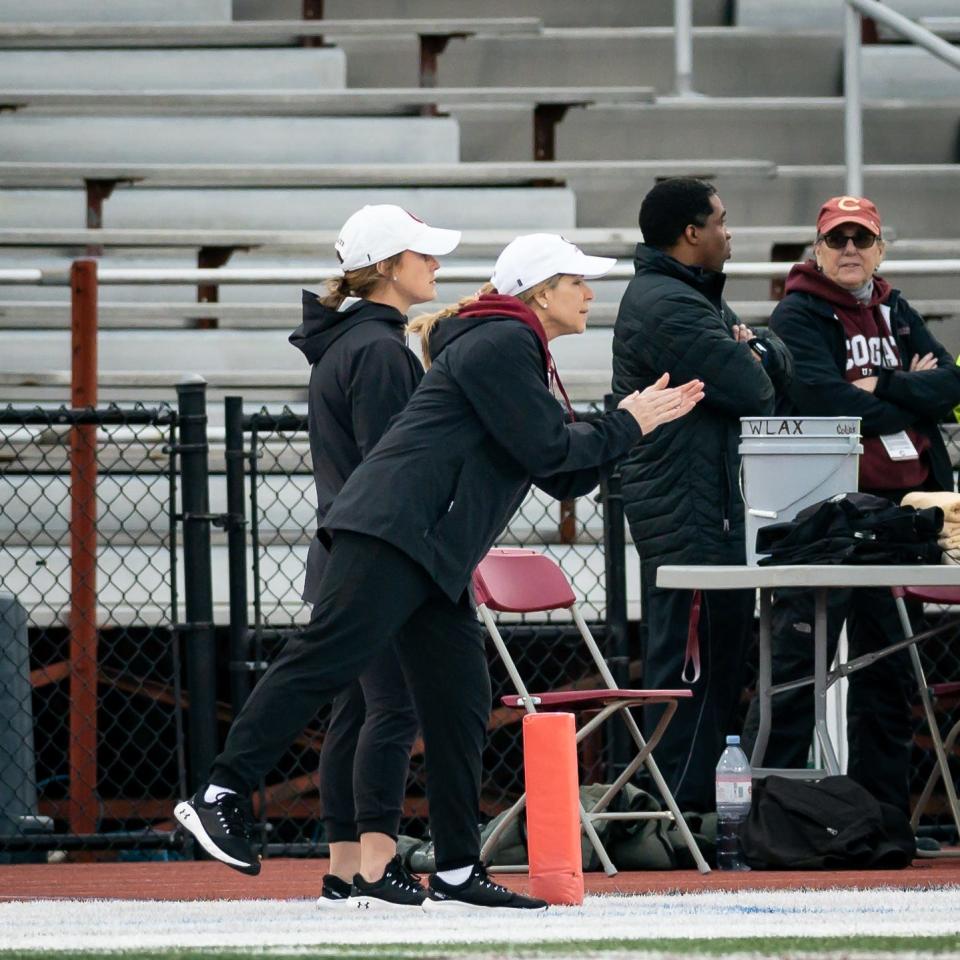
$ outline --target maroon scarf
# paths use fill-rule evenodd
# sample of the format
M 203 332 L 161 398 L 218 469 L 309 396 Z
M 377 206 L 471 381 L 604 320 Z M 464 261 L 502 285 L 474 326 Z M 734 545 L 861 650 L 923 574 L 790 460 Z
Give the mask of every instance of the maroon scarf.
M 558 373 L 556 365 L 549 348 L 548 339 L 540 319 L 532 309 L 516 297 L 491 293 L 482 295 L 475 301 L 458 310 L 459 317 L 468 318 L 491 316 L 506 317 L 518 320 L 523 323 L 533 331 L 541 345 L 545 360 L 544 372 L 549 384 L 559 392 L 572 419 L 576 419 L 572 406 Z

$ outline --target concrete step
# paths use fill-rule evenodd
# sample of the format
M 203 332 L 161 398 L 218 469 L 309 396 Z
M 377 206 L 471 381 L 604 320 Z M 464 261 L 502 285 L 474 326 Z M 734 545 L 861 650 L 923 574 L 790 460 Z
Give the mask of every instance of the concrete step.
M 0 0 L 0 22 L 36 22 L 63 23 L 80 21 L 89 22 L 153 22 L 157 21 L 196 22 L 228 21 L 232 19 L 231 0 L 125 0 L 121 3 L 111 0 L 86 0 L 81 4 L 74 0 L 32 0 L 27 4 L 19 0 Z
M 140 91 L 154 89 L 211 89 L 232 90 L 310 88 L 342 89 L 346 81 L 346 56 L 339 48 L 298 48 L 180 49 L 107 50 L 95 49 L 58 50 L 4 50 L 0 60 L 0 87 L 30 89 L 86 89 L 124 91 Z
M 282 371 L 266 371 L 260 374 L 224 372 L 210 378 L 208 382 L 208 395 L 211 401 L 221 401 L 225 396 L 241 395 L 252 402 L 284 404 L 307 401 L 306 380 Z M 103 372 L 98 381 L 98 395 L 101 403 L 161 402 L 174 403 L 176 399 L 176 384 L 181 377 L 177 370 Z M 0 396 L 17 405 L 50 404 L 69 404 L 70 390 L 70 370 L 62 369 L 37 373 L 21 372 L 0 373 Z M 572 402 L 594 403 L 600 401 L 611 385 L 607 371 L 575 373 L 564 376 L 565 387 Z
M 459 156 L 458 126 L 452 118 L 386 117 L 56 117 L 16 114 L 0 117 L 0 159 L 8 161 L 45 161 L 70 156 L 79 161 L 205 163 L 274 162 L 280 154 L 289 163 L 402 163 L 458 162 Z
M 868 45 L 863 48 L 862 59 L 862 86 L 864 98 L 898 97 L 909 100 L 933 101 L 960 97 L 960 70 L 940 60 L 925 50 L 916 46 L 888 45 Z
M 738 26 L 781 31 L 807 31 L 813 27 L 837 33 L 843 32 L 844 5 L 833 0 L 809 0 L 802 4 L 764 0 L 735 0 L 734 21 Z M 912 19 L 917 19 L 924 16 L 948 16 L 957 13 L 956 0 L 885 0 L 885 6 Z M 879 31 L 881 36 L 886 37 L 892 35 L 887 28 L 880 26 Z
M 359 189 L 321 188 L 283 189 L 147 189 L 117 190 L 105 206 L 105 224 L 116 227 L 192 229 L 339 229 L 348 216 L 365 204 L 398 203 L 429 222 L 459 229 L 563 230 L 576 225 L 576 203 L 573 191 L 565 188 L 494 187 L 482 188 L 373 188 Z M 0 190 L 0 226 L 79 227 L 86 221 L 85 196 L 81 189 L 52 189 L 48 190 Z
M 453 40 L 439 60 L 437 84 L 470 86 L 565 85 L 574 76 L 578 83 L 648 85 L 664 95 L 672 92 L 674 81 L 674 38 L 672 28 L 617 28 L 546 29 L 537 37 L 474 37 L 465 41 Z M 694 86 L 699 92 L 713 96 L 835 96 L 841 92 L 841 37 L 814 32 L 785 36 L 778 33 L 719 27 L 703 27 L 694 29 Z M 416 84 L 416 44 L 385 43 L 382 39 L 342 38 L 337 43 L 348 55 L 348 86 L 388 86 Z
M 588 4 L 575 0 L 485 0 L 481 10 L 485 17 L 537 17 L 550 27 L 593 26 L 666 26 L 673 24 L 674 0 L 645 0 L 641 3 L 626 3 L 621 0 L 593 0 Z M 448 18 L 462 16 L 464 12 L 463 0 L 365 0 L 361 5 L 352 0 L 325 0 L 324 15 L 330 19 L 431 17 Z M 298 19 L 302 14 L 302 0 L 234 0 L 234 15 L 236 19 Z M 693 6 L 694 23 L 701 26 L 722 25 L 726 22 L 727 0 L 698 0 Z
M 211 380 L 228 373 L 238 378 L 247 372 L 252 383 L 270 373 L 277 381 L 304 388 L 309 378 L 309 365 L 301 352 L 288 343 L 285 335 L 272 330 L 105 330 L 100 333 L 98 344 L 98 368 L 104 376 L 129 370 L 150 373 L 163 370 L 173 371 L 180 375 L 197 374 Z M 20 372 L 41 373 L 68 369 L 70 365 L 70 338 L 65 332 L 45 330 L 35 331 L 8 331 L 0 364 L 0 373 Z M 589 329 L 582 336 L 557 338 L 551 348 L 562 376 L 570 372 L 601 371 L 610 375 L 612 328 Z M 419 355 L 419 344 L 412 345 Z
M 640 156 L 649 159 L 696 155 L 706 143 L 716 155 L 769 160 L 779 163 L 843 163 L 844 102 L 842 98 L 719 98 L 698 100 L 660 99 L 654 104 L 597 106 L 570 112 L 557 129 L 557 158 L 575 160 Z M 868 163 L 951 163 L 960 160 L 960 99 L 935 104 L 889 100 L 868 102 L 864 110 L 864 156 Z M 489 159 L 468 154 L 464 147 L 464 159 Z M 470 134 L 462 128 L 465 141 Z

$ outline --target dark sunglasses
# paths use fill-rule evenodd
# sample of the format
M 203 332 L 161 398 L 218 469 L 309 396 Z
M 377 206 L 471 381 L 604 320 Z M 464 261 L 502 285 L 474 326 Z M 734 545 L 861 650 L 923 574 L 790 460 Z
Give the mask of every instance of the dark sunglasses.
M 845 249 L 848 241 L 852 239 L 855 247 L 861 250 L 871 248 L 880 237 L 865 229 L 856 231 L 853 235 L 848 235 L 838 230 L 828 232 L 819 238 L 832 250 L 841 250 Z

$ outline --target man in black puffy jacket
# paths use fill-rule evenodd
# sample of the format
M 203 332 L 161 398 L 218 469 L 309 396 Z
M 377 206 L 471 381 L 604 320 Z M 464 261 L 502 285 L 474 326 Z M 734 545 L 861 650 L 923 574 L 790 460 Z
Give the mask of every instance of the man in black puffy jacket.
M 664 369 L 674 384 L 698 377 L 705 383 L 705 399 L 685 421 L 682 432 L 670 423 L 635 446 L 623 463 L 623 489 L 626 515 L 641 558 L 642 616 L 647 628 L 643 681 L 646 687 L 676 687 L 684 679 L 692 682 L 695 698 L 681 703 L 658 751 L 658 764 L 682 809 L 711 810 L 714 804 L 714 769 L 727 733 L 733 732 L 754 608 L 753 591 L 706 591 L 696 600 L 690 592 L 656 588 L 656 568 L 665 563 L 741 564 L 745 562 L 744 506 L 739 489 L 739 418 L 773 413 L 775 389 L 789 378 L 790 355 L 774 335 L 755 336 L 723 301 L 724 265 L 731 252 L 723 205 L 711 184 L 685 177 L 658 183 L 643 200 L 639 221 L 646 241 L 637 246 L 634 276 L 622 299 L 615 327 L 613 354 L 613 393 L 619 398 L 651 384 Z M 698 635 L 701 669 L 688 676 L 688 635 Z M 650 730 L 662 708 L 652 708 L 644 722 Z

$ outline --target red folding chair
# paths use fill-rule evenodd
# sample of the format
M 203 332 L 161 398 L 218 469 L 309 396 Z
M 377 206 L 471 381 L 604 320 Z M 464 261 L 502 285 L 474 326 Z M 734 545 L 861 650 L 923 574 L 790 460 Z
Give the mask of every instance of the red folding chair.
M 492 549 L 475 571 L 473 580 L 479 612 L 517 693 L 501 697 L 502 704 L 534 714 L 539 710 L 595 711 L 595 715 L 578 727 L 576 737 L 578 743 L 615 716 L 623 720 L 638 750 L 635 756 L 589 811 L 580 805 L 580 823 L 608 876 L 617 872 L 593 824 L 600 820 L 657 819 L 673 820 L 701 873 L 711 871 L 657 766 L 652 752 L 677 709 L 677 700 L 693 696 L 691 690 L 645 690 L 619 689 L 576 604 L 576 598 L 562 570 L 551 558 L 532 550 L 518 549 Z M 605 686 L 595 689 L 581 689 L 534 693 L 529 692 L 499 630 L 492 611 L 507 613 L 532 613 L 568 609 Z M 609 805 L 642 765 L 646 768 L 668 810 L 664 811 L 619 813 L 606 812 Z M 526 802 L 522 795 L 490 834 L 481 851 L 481 860 L 488 863 L 506 829 L 521 814 Z M 664 712 L 649 739 L 645 740 L 630 710 L 635 707 L 664 703 Z M 526 865 L 510 869 L 527 872 Z
M 960 835 L 960 810 L 955 783 L 949 765 L 949 758 L 960 731 L 960 721 L 954 724 L 944 741 L 941 735 L 934 707 L 935 698 L 960 692 L 960 683 L 943 683 L 930 686 L 927 682 L 917 647 L 918 642 L 957 626 L 959 620 L 951 619 L 919 634 L 914 634 L 905 602 L 909 600 L 941 605 L 960 605 L 960 587 L 897 587 L 892 589 L 905 636 L 910 642 L 908 647 L 924 715 L 933 744 L 936 762 L 914 809 L 911 824 L 916 832 L 921 814 L 929 801 L 937 781 L 942 778 L 949 807 L 955 825 Z M 960 856 L 960 850 L 926 853 L 920 855 L 941 855 Z

